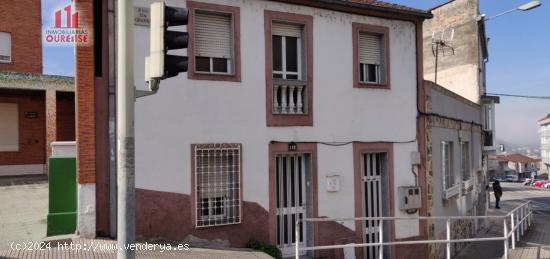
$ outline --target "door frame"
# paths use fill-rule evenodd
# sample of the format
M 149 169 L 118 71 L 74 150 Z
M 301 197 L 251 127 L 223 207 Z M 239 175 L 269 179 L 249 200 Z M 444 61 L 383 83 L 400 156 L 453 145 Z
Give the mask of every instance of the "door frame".
M 355 217 L 362 217 L 363 212 L 362 179 L 362 154 L 367 153 L 379 153 L 383 152 L 387 153 L 387 164 L 389 203 L 389 217 L 393 217 L 395 209 L 394 190 L 395 192 L 394 184 L 393 151 L 393 144 L 385 142 L 354 142 L 353 145 L 354 171 L 354 197 Z M 363 240 L 364 232 L 362 221 L 355 221 L 355 232 L 359 240 Z M 389 241 L 395 241 L 395 226 L 394 222 L 389 222 Z M 390 246 L 391 255 L 395 256 L 395 246 Z
M 268 159 L 269 167 L 269 242 L 273 245 L 277 246 L 276 233 L 276 190 L 276 178 L 275 163 L 277 155 L 286 154 L 309 154 L 311 158 L 311 178 L 312 184 L 311 188 L 312 202 L 311 200 L 312 208 L 312 217 L 318 217 L 318 195 L 317 172 L 317 143 L 301 143 L 299 142 L 295 143 L 297 147 L 295 151 L 288 151 L 288 144 L 291 142 L 271 142 L 269 145 L 269 157 Z M 318 234 L 318 223 L 312 223 L 313 236 L 308 236 L 305 240 L 310 240 L 314 245 L 318 244 L 319 239 Z

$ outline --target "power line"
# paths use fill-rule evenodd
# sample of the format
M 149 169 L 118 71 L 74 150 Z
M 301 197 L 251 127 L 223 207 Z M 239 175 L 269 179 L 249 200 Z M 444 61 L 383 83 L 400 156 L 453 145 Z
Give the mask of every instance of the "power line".
M 490 93 L 485 93 L 488 95 L 500 96 L 509 97 L 527 98 L 534 99 L 543 99 L 550 100 L 550 96 L 534 96 L 522 95 L 508 94 Z

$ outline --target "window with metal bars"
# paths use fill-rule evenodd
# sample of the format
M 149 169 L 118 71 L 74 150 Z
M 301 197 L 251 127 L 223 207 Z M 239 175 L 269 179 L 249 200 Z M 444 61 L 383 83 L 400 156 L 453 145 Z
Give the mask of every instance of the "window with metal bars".
M 383 76 L 385 68 L 385 62 L 384 35 L 382 34 L 370 32 L 359 32 L 358 43 L 359 67 L 359 81 L 363 83 L 384 84 L 385 80 Z
M 223 13 L 200 10 L 194 10 L 194 19 L 195 71 L 199 73 L 222 74 L 232 74 L 234 70 L 233 30 L 233 17 L 231 13 Z
M 238 144 L 208 144 L 194 146 L 195 161 L 196 221 L 196 227 L 202 227 L 241 223 L 241 200 L 240 196 L 241 170 L 241 146 Z

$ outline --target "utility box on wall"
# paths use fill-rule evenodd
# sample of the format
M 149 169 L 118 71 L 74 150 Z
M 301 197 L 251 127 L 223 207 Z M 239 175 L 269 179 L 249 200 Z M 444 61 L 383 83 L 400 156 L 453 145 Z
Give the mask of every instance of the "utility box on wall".
M 399 203 L 400 209 L 403 210 L 420 209 L 421 207 L 421 188 L 418 186 L 400 186 L 402 187 L 398 187 Z
M 75 157 L 50 157 L 48 165 L 49 199 L 49 207 L 47 219 L 47 236 L 70 234 L 74 233 L 76 229 L 77 217 L 77 212 L 76 159 Z

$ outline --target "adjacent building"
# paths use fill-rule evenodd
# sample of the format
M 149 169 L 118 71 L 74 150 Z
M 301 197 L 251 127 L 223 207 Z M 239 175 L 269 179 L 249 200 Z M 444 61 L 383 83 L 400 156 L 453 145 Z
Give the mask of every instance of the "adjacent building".
M 28 0 L 7 0 L 0 5 L 0 142 L 0 176 L 30 174 L 45 174 L 47 157 L 50 153 L 50 144 L 54 141 L 75 141 L 74 96 L 74 82 L 72 77 L 42 75 L 42 51 L 41 36 L 42 26 L 40 1 Z
M 541 142 L 541 170 L 543 170 L 546 174 L 550 173 L 550 114 L 547 114 L 545 117 L 541 118 L 538 122 L 540 129 L 539 127 L 539 131 Z
M 425 142 L 423 106 L 422 21 L 432 16 L 429 12 L 381 2 L 367 1 L 224 1 L 203 0 L 170 2 L 175 6 L 189 8 L 189 66 L 188 73 L 163 81 L 158 94 L 136 100 L 136 207 L 138 235 L 188 241 L 194 238 L 227 240 L 233 246 L 242 247 L 250 238 L 278 246 L 286 257 L 293 255 L 295 241 L 304 246 L 369 242 L 377 242 L 380 225 L 351 222 L 305 223 L 300 230 L 301 240 L 293 240 L 293 223 L 297 218 L 326 217 L 393 216 L 412 217 L 426 214 Z M 75 0 L 82 23 L 95 33 L 95 43 L 76 47 L 79 203 L 88 208 L 88 214 L 78 214 L 95 224 L 95 232 L 80 232 L 84 235 L 115 235 L 115 170 L 113 156 L 116 145 L 114 139 L 114 40 L 114 1 Z M 141 21 L 135 25 L 134 71 L 136 86 L 144 89 L 144 61 L 149 49 L 149 27 Z M 387 223 L 384 236 L 386 240 L 426 239 L 428 227 L 423 221 Z M 393 258 L 403 258 L 414 252 L 423 258 L 428 255 L 425 245 L 386 248 Z M 401 188 L 410 188 L 422 200 L 414 209 L 403 207 Z M 310 255 L 332 258 L 343 255 L 340 249 Z M 376 249 L 356 249 L 354 253 L 375 256 Z M 136 7 L 147 8 L 153 1 L 135 1 Z
M 505 178 L 510 175 L 513 179 L 530 178 L 532 173 L 538 174 L 542 173 L 538 165 L 540 159 L 535 158 L 527 156 L 520 154 L 503 154 L 499 155 L 492 155 L 488 157 L 488 176 L 490 179 Z
M 485 187 L 487 183 L 487 156 L 496 152 L 495 136 L 495 111 L 494 106 L 500 98 L 486 95 L 486 83 L 485 78 L 488 55 L 487 41 L 484 22 L 480 15 L 478 0 L 453 0 L 431 9 L 434 17 L 424 22 L 423 31 L 423 44 L 425 91 L 425 111 L 426 156 L 427 214 L 434 216 L 463 216 L 486 215 L 487 205 L 487 193 Z M 468 238 L 474 236 L 483 222 L 472 220 L 454 220 L 451 224 L 453 238 Z M 444 239 L 446 232 L 445 222 L 440 220 L 431 220 L 427 223 L 429 239 Z M 445 245 L 429 245 L 429 258 L 444 258 Z M 452 246 L 451 254 L 456 254 L 465 244 L 457 243 Z

